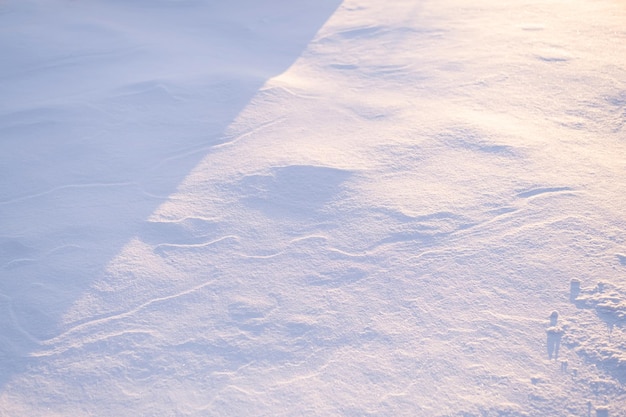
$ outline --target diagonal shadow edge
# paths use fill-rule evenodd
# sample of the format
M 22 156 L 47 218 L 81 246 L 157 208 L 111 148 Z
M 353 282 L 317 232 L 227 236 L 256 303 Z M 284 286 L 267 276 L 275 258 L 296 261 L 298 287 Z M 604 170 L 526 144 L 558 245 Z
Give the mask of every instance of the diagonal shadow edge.
M 167 164 L 168 173 L 150 180 L 156 192 L 143 193 L 138 182 L 171 154 L 189 149 L 208 149 L 219 142 L 230 125 L 268 79 L 286 70 L 301 54 L 316 33 L 341 4 L 341 0 L 293 2 L 275 0 L 276 8 L 255 6 L 253 1 L 241 0 L 218 6 L 199 1 L 173 2 L 102 2 L 78 6 L 55 23 L 44 25 L 48 38 L 38 52 L 34 48 L 44 35 L 21 30 L 29 18 L 52 19 L 34 3 L 22 7 L 12 19 L 13 38 L 33 46 L 32 57 L 8 48 L 7 55 L 14 71 L 0 71 L 0 82 L 12 104 L 0 106 L 0 131 L 5 139 L 0 144 L 0 164 L 4 178 L 0 191 L 0 384 L 3 388 L 14 376 L 39 363 L 31 355 L 40 342 L 56 335 L 61 316 L 138 231 L 144 221 L 157 209 L 207 153 L 195 151 L 175 164 Z M 64 44 L 68 36 L 77 36 L 77 41 Z M 92 46 L 94 41 L 106 45 L 100 49 Z M 210 114 L 202 112 L 203 107 L 216 110 Z M 204 134 L 197 135 L 198 127 L 204 128 Z M 281 30 L 289 30 L 288 36 L 281 36 Z M 161 12 L 166 21 L 155 18 Z M 185 122 L 195 124 L 188 130 Z

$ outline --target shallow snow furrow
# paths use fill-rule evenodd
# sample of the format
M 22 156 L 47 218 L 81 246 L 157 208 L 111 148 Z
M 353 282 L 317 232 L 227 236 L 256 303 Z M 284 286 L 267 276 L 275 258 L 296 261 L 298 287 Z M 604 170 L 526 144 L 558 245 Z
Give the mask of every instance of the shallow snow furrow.
M 34 199 L 66 190 L 76 190 L 100 188 L 107 188 L 130 187 L 137 187 L 137 184 L 133 182 L 121 182 L 117 183 L 91 183 L 71 184 L 59 186 L 45 191 L 33 194 L 0 201 L 0 205 L 8 205 Z
M 89 320 L 73 327 L 50 339 L 40 341 L 41 346 L 51 346 L 49 350 L 31 353 L 35 357 L 48 356 L 60 353 L 70 348 L 74 348 L 88 343 L 92 343 L 106 337 L 107 332 L 106 327 L 110 326 L 112 322 L 121 321 L 132 316 L 154 304 L 170 301 L 193 293 L 215 283 L 211 280 L 178 293 L 163 297 L 153 298 L 129 310 L 99 318 Z M 97 327 L 104 327 L 106 328 L 98 332 Z M 87 335 L 81 337 L 81 334 Z
M 276 118 L 276 119 L 264 122 L 242 133 L 239 133 L 233 137 L 226 135 L 218 140 L 209 144 L 205 144 L 188 149 L 177 150 L 170 152 L 169 156 L 162 159 L 148 169 L 148 172 L 155 172 L 160 168 L 165 169 L 168 164 L 171 164 L 191 157 L 205 155 L 212 150 L 231 145 L 245 138 L 256 134 L 281 122 L 285 118 Z M 148 176 L 146 180 L 150 179 Z
M 156 253 L 162 253 L 166 252 L 170 250 L 183 249 L 204 248 L 215 244 L 230 240 L 238 241 L 241 239 L 237 236 L 233 235 L 223 236 L 217 239 L 211 240 L 206 242 L 183 244 L 185 243 L 160 243 L 154 246 L 153 249 Z
M 547 187 L 543 188 L 538 188 L 518 193 L 516 197 L 523 198 L 527 198 L 534 197 L 539 195 L 556 193 L 560 193 L 573 191 L 572 187 Z

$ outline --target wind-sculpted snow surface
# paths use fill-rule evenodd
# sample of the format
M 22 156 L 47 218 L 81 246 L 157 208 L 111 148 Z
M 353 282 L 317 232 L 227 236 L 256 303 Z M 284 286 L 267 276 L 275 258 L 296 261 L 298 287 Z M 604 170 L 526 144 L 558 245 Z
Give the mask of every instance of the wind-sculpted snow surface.
M 0 115 L 0 415 L 5 416 L 303 416 L 620 416 L 626 409 L 626 340 L 625 172 L 626 9 L 616 1 L 413 1 L 231 1 L 174 0 L 102 1 L 29 0 L 0 3 L 1 92 Z

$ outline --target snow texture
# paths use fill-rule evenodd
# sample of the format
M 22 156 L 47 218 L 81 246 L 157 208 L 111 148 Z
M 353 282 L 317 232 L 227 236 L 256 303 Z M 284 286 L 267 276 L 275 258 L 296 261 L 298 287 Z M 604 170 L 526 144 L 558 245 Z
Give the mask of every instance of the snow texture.
M 4 0 L 0 5 L 0 416 L 626 416 L 626 69 L 626 7 L 620 0 L 523 0 L 515 2 L 444 0 L 265 0 Z

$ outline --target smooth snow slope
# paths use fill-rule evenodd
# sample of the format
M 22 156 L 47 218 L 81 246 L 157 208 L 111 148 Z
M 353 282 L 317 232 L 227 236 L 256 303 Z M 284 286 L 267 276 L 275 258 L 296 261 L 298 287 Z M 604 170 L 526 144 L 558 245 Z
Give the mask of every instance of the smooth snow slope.
M 74 1 L 8 1 L 0 5 L 0 44 L 5 58 L 0 68 L 0 143 L 1 375 L 0 415 L 15 416 L 399 415 L 414 416 L 590 416 L 606 407 L 611 417 L 625 414 L 626 351 L 626 243 L 624 238 L 626 197 L 626 6 L 621 1 L 378 1 L 372 0 L 320 1 Z

